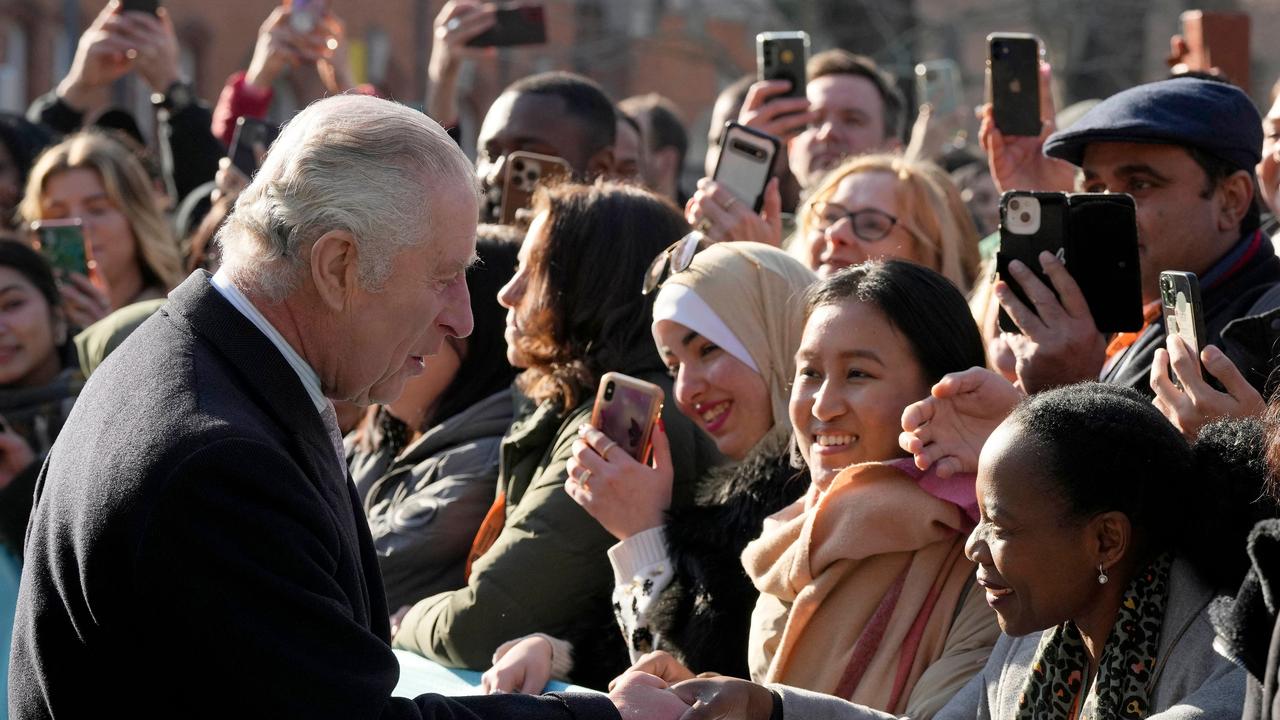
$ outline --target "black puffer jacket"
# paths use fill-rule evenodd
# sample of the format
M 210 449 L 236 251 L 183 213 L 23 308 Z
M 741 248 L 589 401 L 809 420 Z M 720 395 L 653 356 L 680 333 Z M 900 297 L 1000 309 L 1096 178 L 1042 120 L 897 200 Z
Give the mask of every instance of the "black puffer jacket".
M 653 629 L 663 640 L 661 648 L 673 653 L 694 672 L 712 671 L 742 678 L 748 677 L 747 652 L 751 616 L 758 594 L 742 567 L 740 556 L 746 545 L 759 536 L 765 518 L 796 501 L 806 490 L 810 481 L 808 469 L 798 469 L 792 464 L 790 433 L 775 429 L 742 462 L 714 470 L 702 479 L 696 504 L 670 512 L 665 530 L 675 578 L 659 597 L 650 617 Z

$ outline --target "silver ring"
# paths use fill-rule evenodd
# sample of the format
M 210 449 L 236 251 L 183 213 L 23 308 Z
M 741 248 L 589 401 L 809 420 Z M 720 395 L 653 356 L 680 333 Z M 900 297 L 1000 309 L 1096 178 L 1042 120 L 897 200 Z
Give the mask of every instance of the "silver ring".
M 610 440 L 609 444 L 600 454 L 602 458 L 607 461 L 608 460 L 607 456 L 610 451 L 618 446 L 617 442 Z
M 452 18 L 445 24 L 445 28 L 449 31 L 456 31 L 461 25 L 461 20 L 458 18 Z
M 585 489 L 589 489 L 588 485 L 591 472 L 589 469 L 584 469 L 581 475 L 578 479 L 579 486 Z

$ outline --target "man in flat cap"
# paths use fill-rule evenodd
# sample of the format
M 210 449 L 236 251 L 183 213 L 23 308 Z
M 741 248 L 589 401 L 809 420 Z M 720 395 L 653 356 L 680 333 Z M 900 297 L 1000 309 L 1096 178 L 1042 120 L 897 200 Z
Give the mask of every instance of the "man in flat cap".
M 1082 191 L 1128 193 L 1135 198 L 1145 324 L 1140 332 L 1107 337 L 1099 333 L 1078 288 L 1059 259 L 1042 256 L 1043 269 L 1054 285 L 1059 297 L 1017 262 L 1010 272 L 1031 298 L 1034 310 L 1018 300 L 1006 287 L 997 286 L 998 299 L 1024 332 L 1009 342 L 1016 356 L 1018 379 L 1027 392 L 1078 381 L 1099 379 L 1151 393 L 1151 371 L 1157 350 L 1167 346 L 1160 306 L 1159 277 L 1163 270 L 1191 271 L 1199 277 L 1208 342 L 1223 350 L 1253 386 L 1262 390 L 1272 365 L 1270 347 L 1275 335 L 1268 312 L 1280 307 L 1280 291 L 1270 292 L 1280 281 L 1280 262 L 1269 239 L 1260 231 L 1260 207 L 1254 170 L 1261 154 L 1261 116 L 1244 92 L 1226 83 L 1198 78 L 1176 78 L 1130 88 L 1099 103 L 1070 128 L 1047 137 L 1038 177 L 1060 179 L 1017 189 L 1070 190 L 1050 185 L 1061 183 L 1063 161 L 1079 168 L 1076 188 Z M 1211 350 L 1206 356 L 1220 362 L 1222 355 Z

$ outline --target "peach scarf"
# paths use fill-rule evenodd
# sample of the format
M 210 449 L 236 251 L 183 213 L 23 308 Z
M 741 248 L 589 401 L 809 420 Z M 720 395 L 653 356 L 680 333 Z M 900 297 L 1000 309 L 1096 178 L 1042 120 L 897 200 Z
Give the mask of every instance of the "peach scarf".
M 761 537 L 748 545 L 741 559 L 761 596 L 753 616 L 749 659 L 754 680 L 782 683 L 834 695 L 886 712 L 901 713 L 918 678 L 940 656 L 973 566 L 962 554 L 966 534 L 973 525 L 973 477 L 945 479 L 910 472 L 908 465 L 899 462 L 857 464 L 840 473 L 825 492 L 812 486 L 806 496 L 766 520 Z

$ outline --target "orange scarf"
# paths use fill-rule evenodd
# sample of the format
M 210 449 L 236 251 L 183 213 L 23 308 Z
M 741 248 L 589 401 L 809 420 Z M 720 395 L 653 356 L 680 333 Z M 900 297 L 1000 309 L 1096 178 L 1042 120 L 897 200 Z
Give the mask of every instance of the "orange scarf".
M 753 679 L 782 683 L 831 694 L 890 713 L 902 713 L 914 686 L 927 667 L 940 656 L 973 567 L 963 556 L 964 533 L 972 525 L 963 508 L 923 489 L 918 481 L 889 463 L 865 463 L 843 470 L 824 493 L 813 486 L 805 497 L 766 520 L 763 532 L 743 553 L 743 564 L 761 595 L 753 617 L 750 650 Z

